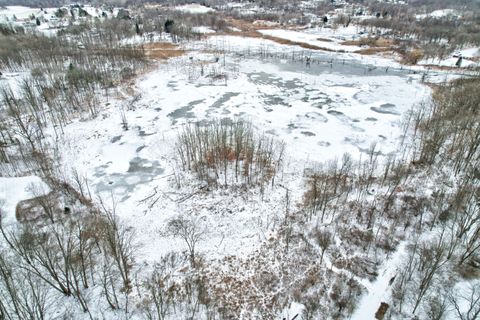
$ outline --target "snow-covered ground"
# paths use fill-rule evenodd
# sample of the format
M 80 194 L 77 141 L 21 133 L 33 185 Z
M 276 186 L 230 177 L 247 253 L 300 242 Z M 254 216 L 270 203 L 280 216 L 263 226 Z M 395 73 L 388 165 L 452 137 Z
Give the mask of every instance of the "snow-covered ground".
M 63 171 L 67 174 L 74 168 L 88 180 L 93 193 L 113 206 L 124 223 L 135 231 L 136 259 L 151 266 L 168 252 L 185 249 L 182 241 L 164 236 L 165 225 L 171 218 L 186 214 L 195 218 L 196 224 L 208 226 L 207 236 L 199 245 L 199 251 L 212 259 L 233 255 L 246 256 L 254 251 L 278 226 L 285 203 L 285 188 L 293 190 L 292 203 L 300 202 L 304 189 L 302 183 L 303 169 L 315 163 L 339 158 L 345 153 L 351 153 L 354 159 L 364 157 L 373 143 L 382 156 L 394 153 L 402 136 L 401 120 L 411 107 L 428 99 L 431 90 L 421 83 L 421 75 L 411 71 L 425 71 L 422 67 L 406 69 L 390 59 L 373 56 L 364 57 L 354 53 L 359 47 L 342 45 L 341 41 L 354 39 L 359 32 L 353 26 L 338 31 L 322 29 L 304 31 L 276 30 L 261 30 L 264 34 L 346 53 L 313 52 L 294 46 L 281 45 L 270 40 L 225 36 L 214 36 L 187 46 L 187 55 L 156 65 L 154 69 L 138 78 L 130 87 L 139 99 L 134 99 L 120 89 L 116 95 L 104 98 L 103 111 L 93 120 L 75 121 L 64 128 L 66 134 L 61 138 Z M 203 184 L 188 173 L 180 172 L 175 155 L 175 138 L 185 124 L 200 121 L 210 121 L 222 118 L 250 120 L 259 133 L 270 135 L 286 143 L 286 161 L 277 181 L 283 186 L 268 187 L 264 197 L 258 188 L 237 192 L 233 189 L 202 191 Z M 361 301 L 352 319 L 372 319 L 379 305 L 390 294 L 388 284 L 401 260 L 405 248 L 402 244 L 380 270 L 379 278 L 366 286 L 368 291 Z M 43 185 L 38 177 L 0 178 L 0 194 L 6 214 L 6 221 L 14 221 L 16 203 L 32 197 L 28 187 L 32 182 Z M 193 4 L 176 8 L 189 12 L 207 12 L 213 9 Z M 294 302 L 283 316 L 290 317 L 302 312 L 303 306 Z M 145 42 L 146 37 L 135 37 L 124 43 L 133 44 Z M 207 54 L 210 48 L 226 50 L 226 54 Z M 18 78 L 17 74 L 6 74 L 3 82 Z M 208 33 L 210 29 L 197 26 L 197 32 Z M 472 48 L 464 54 L 479 55 Z M 254 51 L 264 52 L 261 59 Z
M 459 50 L 454 53 L 454 55 L 461 56 L 464 58 L 473 59 L 479 58 L 480 56 L 480 48 L 478 47 L 473 47 L 469 48 L 466 48 Z
M 479 66 L 480 48 L 476 47 L 469 47 L 454 52 L 446 58 L 442 59 L 436 58 L 424 59 L 418 62 L 418 65 L 433 65 L 440 66 L 453 67 L 470 68 Z M 459 61 L 460 56 L 462 58 L 460 62 Z
M 442 18 L 449 17 L 447 18 L 457 19 L 461 17 L 461 15 L 457 10 L 453 9 L 439 9 L 441 10 L 436 10 L 431 12 L 427 14 L 422 14 L 416 15 L 417 20 L 428 18 Z
M 211 29 L 210 27 L 204 26 L 197 26 L 192 28 L 192 32 L 202 34 L 208 34 L 215 33 L 215 30 Z
M 365 69 L 370 70 L 381 70 L 385 71 L 396 69 L 409 73 L 411 78 L 419 79 L 423 75 L 425 82 L 437 83 L 441 83 L 455 79 L 469 74 L 469 70 L 462 68 L 458 68 L 457 71 L 447 70 L 449 71 L 434 70 L 428 65 L 405 66 L 400 62 L 401 58 L 399 55 L 383 56 L 375 55 L 364 55 L 353 52 L 337 52 L 333 54 L 319 50 L 309 50 L 296 45 L 285 45 L 268 39 L 237 36 L 212 35 L 205 39 L 191 43 L 186 46 L 187 50 L 218 50 L 241 55 L 249 55 L 251 54 L 281 56 L 288 57 L 287 61 L 293 58 L 306 57 L 310 56 L 315 60 L 317 59 L 326 63 L 342 63 L 347 62 L 361 66 Z
M 37 176 L 26 176 L 24 177 L 0 177 L 0 201 L 1 223 L 7 225 L 16 221 L 15 210 L 18 202 L 32 198 L 47 193 L 49 190 L 45 183 Z
M 8 20 L 9 21 L 14 21 L 14 15 L 18 20 L 29 19 L 33 14 L 36 18 L 38 16 L 49 15 L 47 16 L 54 15 L 56 8 L 44 8 L 42 12 L 39 8 L 33 8 L 22 6 L 8 6 L 4 9 L 0 9 L 0 22 Z
M 340 41 L 355 40 L 359 38 L 367 32 L 367 28 L 352 24 L 347 27 L 339 26 L 335 28 L 331 27 L 323 27 L 309 28 L 304 30 L 303 32 L 334 41 Z
M 187 5 L 177 6 L 175 7 L 175 11 L 176 10 L 188 13 L 197 14 L 202 14 L 215 11 L 214 9 L 198 4 L 185 4 Z
M 318 47 L 323 49 L 335 51 L 350 52 L 354 52 L 360 50 L 361 48 L 357 46 L 349 46 L 340 44 L 344 39 L 341 40 L 337 38 L 321 38 L 320 34 L 321 35 L 325 35 L 325 33 L 315 34 L 317 33 L 307 33 L 298 31 L 279 29 L 273 29 L 269 30 L 258 30 L 262 34 L 291 41 L 310 45 Z
M 436 58 L 424 59 L 420 60 L 417 64 L 421 66 L 424 65 L 442 66 L 445 67 L 458 67 L 467 68 L 476 67 L 479 65 L 478 62 L 472 61 L 463 57 L 459 65 L 456 64 L 459 63 L 459 57 L 447 57 L 449 58 L 442 59 Z
M 20 72 L 3 72 L 3 73 L 0 77 L 0 88 L 9 88 L 14 92 L 19 92 L 19 91 L 21 87 L 22 81 L 30 76 L 30 72 L 24 71 Z
M 406 252 L 406 245 L 405 242 L 398 246 L 397 250 L 383 265 L 376 280 L 371 285 L 367 287 L 368 293 L 364 295 L 358 304 L 350 320 L 357 320 L 374 319 L 376 313 L 382 302 L 386 302 L 390 301 L 391 287 L 391 283 L 390 283 L 400 267 Z
M 288 156 L 281 177 L 281 184 L 298 192 L 292 198 L 301 199 L 302 171 L 306 164 L 339 158 L 347 151 L 358 159 L 374 142 L 384 155 L 394 151 L 401 133 L 400 124 L 403 115 L 413 105 L 427 98 L 430 90 L 416 79 L 399 71 L 372 70 L 358 62 L 307 65 L 285 59 L 267 61 L 251 58 L 240 58 L 234 55 L 219 56 L 191 52 L 186 56 L 171 59 L 137 80 L 133 88 L 142 98 L 131 107 L 126 102 L 114 101 L 97 119 L 73 123 L 65 128 L 63 160 L 67 172 L 70 167 L 79 168 L 88 179 L 94 192 L 108 201 L 113 197 L 117 205 L 117 212 L 127 224 L 135 229 L 139 244 L 139 259 L 152 262 L 168 252 L 184 247 L 178 240 L 161 237 L 161 233 L 168 219 L 181 214 L 193 215 L 211 228 L 207 239 L 199 247 L 199 251 L 211 257 L 222 257 L 226 255 L 244 255 L 253 251 L 269 234 L 278 223 L 276 212 L 282 212 L 285 189 L 278 187 L 271 188 L 262 202 L 259 190 L 255 189 L 245 194 L 219 190 L 207 193 L 197 193 L 201 184 L 188 174 L 178 173 L 174 155 L 175 136 L 185 123 L 223 118 L 241 118 L 250 120 L 259 132 L 271 135 L 286 142 Z M 122 129 L 121 109 L 125 112 L 128 125 L 127 132 Z M 141 201 L 153 194 L 158 201 Z M 175 177 L 180 181 L 182 189 L 176 189 Z
M 365 66 L 389 68 L 404 68 L 401 64 L 392 59 L 378 56 L 373 56 L 363 55 L 351 52 L 338 52 L 334 54 L 326 53 L 320 50 L 311 50 L 305 49 L 297 45 L 287 45 L 281 44 L 269 39 L 235 36 L 213 35 L 204 40 L 188 44 L 187 48 L 193 50 L 209 50 L 214 49 L 234 53 L 245 54 L 256 53 L 289 55 L 290 59 L 292 54 L 298 55 L 308 56 L 313 54 L 321 56 L 323 61 L 333 61 L 354 60 Z M 418 67 L 419 70 L 424 68 Z
M 299 30 L 273 29 L 265 30 L 259 30 L 260 34 L 286 40 L 300 44 L 310 45 L 324 50 L 347 53 L 355 53 L 365 48 L 359 46 L 342 44 L 346 41 L 357 40 L 369 33 L 366 30 L 356 25 L 351 25 L 347 27 L 329 28 L 322 27 Z M 479 48 L 475 47 L 471 47 L 457 51 L 447 58 L 441 59 L 437 58 L 425 59 L 419 61 L 416 66 L 410 67 L 418 71 L 422 71 L 423 66 L 457 67 L 466 68 L 478 67 Z M 377 66 L 393 66 L 397 67 L 399 63 L 391 60 L 396 60 L 395 54 L 386 61 L 379 57 L 374 57 L 372 62 Z M 457 65 L 458 59 L 461 55 L 462 60 L 459 66 Z M 370 59 L 366 55 L 364 59 Z

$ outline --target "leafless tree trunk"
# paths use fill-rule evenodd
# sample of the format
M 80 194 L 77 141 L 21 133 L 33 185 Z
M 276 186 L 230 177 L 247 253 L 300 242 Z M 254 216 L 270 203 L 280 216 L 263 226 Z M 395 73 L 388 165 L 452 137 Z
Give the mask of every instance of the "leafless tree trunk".
M 194 221 L 194 220 L 182 217 L 178 217 L 180 218 L 173 219 L 169 221 L 166 230 L 168 235 L 181 238 L 187 246 L 189 253 L 190 261 L 193 268 L 195 268 L 196 248 L 199 242 L 204 238 L 206 234 L 206 230 L 200 221 Z
M 474 320 L 480 318 L 480 284 L 477 282 L 469 285 L 469 287 L 465 293 L 452 292 L 449 296 L 449 300 L 455 311 L 459 319 L 464 320 Z M 465 307 L 461 308 L 460 306 L 462 303 Z

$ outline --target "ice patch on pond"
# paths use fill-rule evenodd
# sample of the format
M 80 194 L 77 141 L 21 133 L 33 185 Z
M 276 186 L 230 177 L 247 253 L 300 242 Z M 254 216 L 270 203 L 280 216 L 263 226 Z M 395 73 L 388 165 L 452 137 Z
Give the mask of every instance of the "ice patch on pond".
M 95 175 L 97 178 L 101 178 L 98 183 L 95 184 L 96 191 L 100 194 L 111 193 L 123 200 L 127 199 L 137 186 L 138 185 L 150 182 L 155 178 L 163 174 L 165 170 L 158 161 L 151 161 L 139 157 L 135 157 L 129 161 L 129 166 L 127 171 L 123 173 L 117 173 L 107 174 L 108 165 L 100 166 L 95 169 Z
M 378 113 L 385 114 L 398 115 L 400 114 L 396 109 L 395 105 L 388 103 L 384 103 L 386 104 L 383 104 L 378 107 L 371 107 L 371 111 L 372 110 Z
M 168 116 L 172 118 L 172 123 L 175 124 L 177 119 L 182 118 L 195 118 L 195 114 L 192 111 L 195 106 L 200 104 L 204 102 L 205 100 L 206 99 L 201 99 L 199 100 L 191 101 L 185 106 L 177 109 L 168 114 Z

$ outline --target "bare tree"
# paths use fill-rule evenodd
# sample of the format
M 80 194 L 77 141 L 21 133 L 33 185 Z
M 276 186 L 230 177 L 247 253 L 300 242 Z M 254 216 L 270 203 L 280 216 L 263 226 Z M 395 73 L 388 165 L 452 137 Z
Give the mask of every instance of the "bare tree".
M 431 320 L 441 320 L 445 319 L 448 313 L 448 300 L 447 300 L 445 292 L 439 292 L 428 299 L 427 304 L 426 313 Z
M 168 235 L 181 238 L 187 246 L 189 254 L 191 264 L 195 269 L 196 248 L 198 243 L 203 240 L 206 234 L 206 230 L 201 221 L 190 218 L 183 217 L 179 217 L 173 219 L 169 221 L 166 230 Z
M 176 295 L 178 290 L 171 271 L 169 270 L 168 263 L 170 258 L 168 254 L 167 257 L 164 258 L 156 265 L 154 270 L 148 279 L 144 282 L 143 287 L 147 289 L 147 293 L 142 305 L 142 310 L 148 320 L 163 320 L 172 311 L 172 307 L 174 307 Z
M 414 314 L 428 291 L 429 291 L 434 278 L 447 261 L 445 257 L 445 248 L 443 243 L 437 240 L 436 242 L 432 243 L 423 244 L 418 252 L 418 265 L 419 277 L 415 291 L 414 306 L 412 312 Z
M 315 229 L 313 233 L 313 237 L 314 237 L 316 243 L 320 246 L 321 250 L 320 264 L 322 264 L 325 252 L 333 242 L 333 238 L 332 234 L 328 231 L 327 230 L 323 230 Z
M 49 296 L 49 288 L 38 278 L 33 274 L 19 270 L 14 271 L 13 261 L 10 261 L 11 256 L 3 252 L 0 256 L 0 319 L 17 319 L 40 320 L 48 319 L 49 313 L 51 310 L 48 300 Z
M 328 207 L 335 199 L 339 200 L 341 196 L 346 195 L 349 191 L 348 176 L 352 167 L 351 157 L 344 155 L 340 166 L 337 160 L 330 161 L 325 168 L 321 167 L 315 170 L 308 178 L 307 184 L 309 188 L 304 197 L 304 202 L 309 214 L 309 219 L 313 215 L 319 212 L 321 213 L 320 222 L 323 222 Z
M 105 253 L 109 255 L 113 260 L 122 280 L 123 286 L 122 290 L 127 293 L 132 289 L 130 273 L 133 263 L 133 252 L 134 248 L 133 243 L 133 234 L 119 222 L 114 209 L 111 212 L 104 207 L 104 211 L 105 223 L 102 230 L 101 242 Z
M 449 300 L 453 307 L 459 319 L 464 320 L 472 320 L 480 318 L 480 284 L 477 280 L 475 283 L 470 283 L 464 293 L 454 292 L 449 295 Z

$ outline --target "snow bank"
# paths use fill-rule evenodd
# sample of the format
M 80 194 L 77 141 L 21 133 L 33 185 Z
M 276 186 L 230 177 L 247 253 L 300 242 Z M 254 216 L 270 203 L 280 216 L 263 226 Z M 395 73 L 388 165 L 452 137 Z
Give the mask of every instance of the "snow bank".
M 326 27 L 314 28 L 307 29 L 303 32 L 310 34 L 313 34 L 319 37 L 330 39 L 334 41 L 336 40 L 340 40 L 344 41 L 349 40 L 354 40 L 359 38 L 361 33 L 367 33 L 366 28 L 354 25 L 350 25 L 347 27 L 330 28 Z

